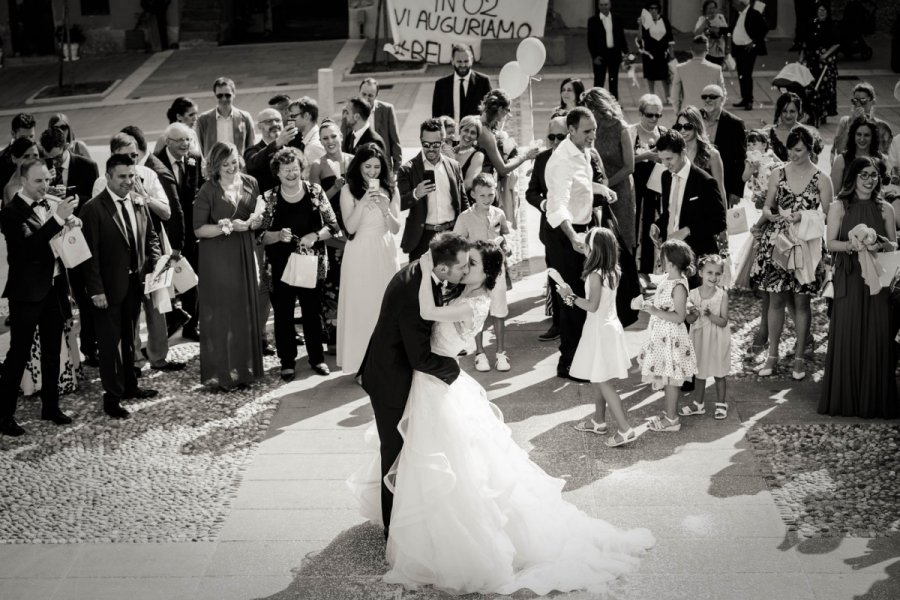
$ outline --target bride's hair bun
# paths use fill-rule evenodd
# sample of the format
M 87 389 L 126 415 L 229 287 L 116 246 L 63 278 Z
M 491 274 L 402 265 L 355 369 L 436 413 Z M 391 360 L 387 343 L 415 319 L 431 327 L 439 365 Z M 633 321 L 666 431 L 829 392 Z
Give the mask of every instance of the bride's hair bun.
M 498 245 L 491 241 L 478 241 L 473 244 L 472 249 L 478 251 L 481 256 L 483 269 L 485 276 L 484 287 L 488 290 L 492 290 L 496 284 L 497 278 L 501 275 L 503 264 L 503 254 Z

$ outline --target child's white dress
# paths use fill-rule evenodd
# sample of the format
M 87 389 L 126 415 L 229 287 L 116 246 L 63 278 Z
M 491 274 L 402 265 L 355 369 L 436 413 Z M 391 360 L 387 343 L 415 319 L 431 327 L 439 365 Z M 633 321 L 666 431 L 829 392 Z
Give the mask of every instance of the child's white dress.
M 581 337 L 570 368 L 570 374 L 575 377 L 593 382 L 603 382 L 616 378 L 626 380 L 631 363 L 628 352 L 623 328 L 617 316 L 616 301 L 616 292 L 604 282 L 602 286 L 600 302 L 597 311 L 587 313 Z
M 697 307 L 701 315 L 691 326 L 690 336 L 696 356 L 697 366 L 697 378 L 706 379 L 710 377 L 726 377 L 731 369 L 731 337 L 730 324 L 723 327 L 718 326 L 711 322 L 708 316 L 703 315 L 704 309 L 709 308 L 712 315 L 722 316 L 722 307 L 725 296 L 725 291 L 719 287 L 711 298 L 705 300 L 701 297 L 699 288 L 689 291 L 689 303 Z
M 646 383 L 651 383 L 654 389 L 660 389 L 667 385 L 679 386 L 697 373 L 696 359 L 690 337 L 684 323 L 676 323 L 651 315 L 648 328 L 649 335 L 638 357 L 638 361 L 641 365 L 642 380 Z M 682 285 L 687 293 L 688 289 L 688 280 L 683 277 L 678 279 L 667 279 L 659 284 L 652 303 L 656 308 L 671 311 L 674 305 L 673 292 L 677 285 Z

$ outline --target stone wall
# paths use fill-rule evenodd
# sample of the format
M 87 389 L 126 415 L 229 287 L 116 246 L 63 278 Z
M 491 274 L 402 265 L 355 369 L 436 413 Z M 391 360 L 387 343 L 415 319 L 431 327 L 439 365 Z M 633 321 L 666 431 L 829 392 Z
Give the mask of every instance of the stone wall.
M 877 31 L 890 33 L 897 19 L 900 18 L 900 2 L 887 0 L 876 0 L 870 4 L 876 5 L 876 25 Z M 836 21 L 840 21 L 843 17 L 844 11 L 844 7 L 848 4 L 848 0 L 833 0 L 831 4 L 833 17 Z

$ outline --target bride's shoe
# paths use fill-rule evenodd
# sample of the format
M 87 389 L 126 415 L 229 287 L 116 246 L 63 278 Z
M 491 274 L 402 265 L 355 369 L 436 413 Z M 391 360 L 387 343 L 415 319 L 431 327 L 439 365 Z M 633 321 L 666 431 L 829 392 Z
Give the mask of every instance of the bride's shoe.
M 763 366 L 758 370 L 758 375 L 762 377 L 767 377 L 773 375 L 777 368 L 779 358 L 776 354 L 776 356 L 769 355 L 766 361 Z

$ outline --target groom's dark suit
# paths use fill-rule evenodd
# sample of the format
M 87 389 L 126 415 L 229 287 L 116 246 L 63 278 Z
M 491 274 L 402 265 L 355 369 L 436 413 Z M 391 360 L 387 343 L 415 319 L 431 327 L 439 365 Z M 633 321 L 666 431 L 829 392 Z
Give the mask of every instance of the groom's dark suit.
M 360 369 L 363 387 L 370 397 L 380 438 L 382 478 L 382 514 L 386 532 L 389 526 L 393 496 L 384 484 L 383 479 L 399 454 L 404 441 L 397 429 L 408 399 L 414 370 L 423 372 L 450 384 L 458 377 L 460 370 L 455 358 L 440 356 L 431 351 L 431 339 L 432 322 L 421 319 L 418 294 L 423 275 L 418 261 L 413 261 L 393 276 L 386 289 L 382 302 L 379 316 Z M 433 283 L 435 302 L 440 305 L 440 287 Z

